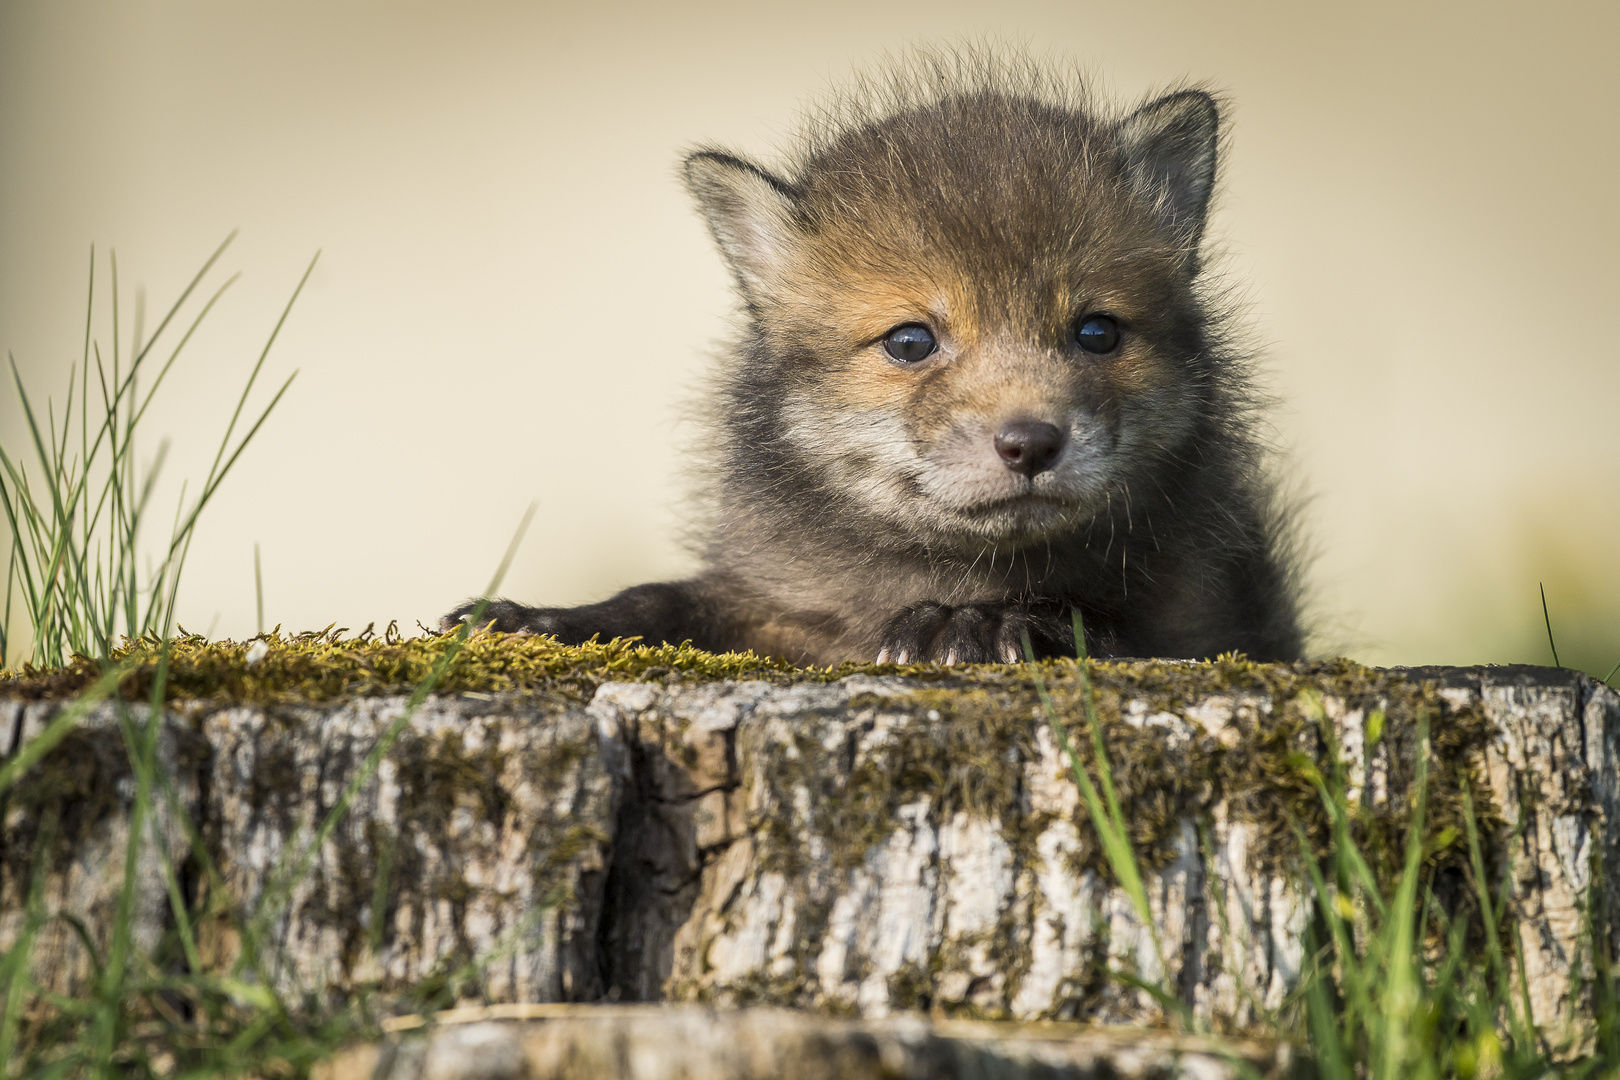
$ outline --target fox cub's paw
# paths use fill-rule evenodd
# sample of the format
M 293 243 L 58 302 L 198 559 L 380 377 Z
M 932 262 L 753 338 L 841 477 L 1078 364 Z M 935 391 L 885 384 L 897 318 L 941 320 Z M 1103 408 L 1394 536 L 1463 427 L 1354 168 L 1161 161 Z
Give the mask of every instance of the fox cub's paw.
M 1025 658 L 1023 639 L 1027 633 L 1037 657 L 1076 655 L 1068 605 L 1049 601 L 1010 601 L 997 603 L 951 606 L 925 601 L 903 609 L 888 621 L 881 634 L 877 663 L 1017 663 Z
M 475 633 L 486 629 L 502 633 L 525 633 L 558 634 L 564 629 L 555 613 L 544 609 L 529 607 L 506 600 L 491 600 L 478 617 Z M 479 605 L 478 601 L 469 601 L 450 612 L 440 620 L 440 632 L 450 632 L 459 628 L 462 623 L 473 617 Z

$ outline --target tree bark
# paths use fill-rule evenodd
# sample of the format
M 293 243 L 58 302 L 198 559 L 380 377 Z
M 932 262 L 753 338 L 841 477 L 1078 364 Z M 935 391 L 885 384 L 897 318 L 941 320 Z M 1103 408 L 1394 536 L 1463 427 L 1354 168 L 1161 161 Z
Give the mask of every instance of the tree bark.
M 216 916 L 199 929 L 212 962 L 233 962 L 257 942 L 259 975 L 287 994 L 316 1001 L 375 989 L 416 1007 L 489 1002 L 660 1001 L 781 1006 L 875 1019 L 917 1009 L 941 1017 L 1141 1023 L 1163 1019 L 1153 998 L 1109 976 L 1120 970 L 1171 988 L 1214 1029 L 1246 1029 L 1280 1006 L 1299 978 L 1311 901 L 1294 824 L 1320 854 L 1325 820 L 1309 773 L 1341 767 L 1370 860 L 1386 882 L 1399 867 L 1412 811 L 1420 719 L 1428 718 L 1428 876 L 1441 903 L 1466 906 L 1472 894 L 1461 798 L 1472 794 L 1492 887 L 1505 880 L 1534 1019 L 1554 1038 L 1577 1037 L 1590 1019 L 1594 941 L 1617 944 L 1603 901 L 1620 875 L 1620 694 L 1582 675 L 1540 667 L 1398 670 L 1100 664 L 1094 693 L 1119 798 L 1143 867 L 1158 942 L 1112 877 L 1056 732 L 1025 674 L 1010 669 L 924 679 L 854 676 L 833 682 L 603 683 L 588 702 L 547 695 L 433 697 L 420 708 L 303 873 L 286 874 L 405 700 L 365 698 L 330 706 L 176 706 L 164 715 L 159 757 L 206 860 L 193 853 L 183 821 L 164 802 L 153 819 L 187 905 L 228 898 L 240 917 Z M 28 928 L 30 881 L 41 883 L 33 911 L 75 914 L 104 950 L 121 881 L 134 787 L 116 708 L 104 704 L 7 795 L 0 864 L 0 948 L 10 948 Z M 92 964 L 68 923 L 39 926 L 34 977 L 57 993 L 84 992 Z M 157 848 L 149 840 L 136 867 L 134 940 L 155 951 L 176 926 Z M 1090 777 L 1101 783 L 1073 667 L 1048 669 L 1052 695 Z M 0 750 L 13 754 L 60 706 L 0 699 Z M 52 847 L 37 842 L 55 819 Z

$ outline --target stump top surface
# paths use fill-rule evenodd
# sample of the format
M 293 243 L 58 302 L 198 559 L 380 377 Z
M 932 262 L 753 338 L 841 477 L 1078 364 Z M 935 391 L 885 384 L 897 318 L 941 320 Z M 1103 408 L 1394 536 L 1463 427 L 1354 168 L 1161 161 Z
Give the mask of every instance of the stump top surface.
M 844 664 L 834 668 L 803 668 L 751 654 L 711 654 L 685 646 L 646 646 L 632 639 L 570 647 L 545 637 L 486 633 L 470 638 L 438 684 L 439 693 L 493 694 L 516 692 L 587 701 L 604 682 L 639 681 L 672 684 L 759 680 L 777 684 L 823 684 L 856 675 L 902 676 L 945 689 L 1032 687 L 1027 665 L 977 665 L 953 668 L 930 664 Z M 379 636 L 370 630 L 345 638 L 345 628 L 291 635 L 276 632 L 240 642 L 180 637 L 170 647 L 164 697 L 171 702 L 223 704 L 317 703 L 347 698 L 410 693 L 425 682 L 453 640 L 453 634 L 404 638 L 391 630 Z M 1371 668 L 1343 658 L 1294 664 L 1260 664 L 1234 654 L 1209 661 L 1115 659 L 1089 662 L 1089 672 L 1098 683 L 1193 698 L 1240 689 L 1289 696 L 1305 685 L 1326 693 L 1359 693 L 1383 684 L 1430 682 L 1447 686 L 1478 685 L 1482 679 L 1546 686 L 1573 685 L 1588 677 L 1571 670 L 1530 666 Z M 0 672 L 0 700 L 57 700 L 69 698 L 93 685 L 103 672 L 100 662 L 80 657 L 61 669 Z M 158 670 L 159 648 L 151 641 L 129 643 L 114 657 L 132 666 L 119 691 L 126 699 L 148 699 Z M 1056 682 L 1074 678 L 1074 661 L 1060 660 L 1040 664 L 1045 677 Z

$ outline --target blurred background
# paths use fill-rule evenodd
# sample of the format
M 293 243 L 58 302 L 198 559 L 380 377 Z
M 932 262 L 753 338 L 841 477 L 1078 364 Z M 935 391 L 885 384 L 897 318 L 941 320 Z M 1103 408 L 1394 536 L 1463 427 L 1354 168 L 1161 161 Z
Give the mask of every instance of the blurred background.
M 300 375 L 205 514 L 185 569 L 179 621 L 192 631 L 239 638 L 255 633 L 254 543 L 261 545 L 265 621 L 293 630 L 427 622 L 485 585 L 531 499 L 540 509 L 502 591 L 530 602 L 576 603 L 693 566 L 680 544 L 682 414 L 731 315 L 728 279 L 674 173 L 684 148 L 713 141 L 769 160 L 807 102 L 912 43 L 991 39 L 1084 67 L 1107 96 L 1128 101 L 1189 77 L 1229 95 L 1232 135 L 1212 231 L 1245 298 L 1277 407 L 1274 438 L 1305 501 L 1315 651 L 1381 663 L 1551 662 L 1537 584 L 1544 583 L 1562 662 L 1604 674 L 1620 657 L 1620 345 L 1613 328 L 1620 285 L 1620 6 L 1606 4 L 1151 3 L 1092 2 L 540 3 L 0 1 L 0 336 L 35 399 L 61 395 L 82 348 L 91 244 L 105 297 L 108 248 L 117 249 L 125 345 L 139 289 L 152 322 L 231 229 L 242 230 L 220 266 L 243 273 L 183 354 L 143 424 L 142 462 L 168 437 L 151 540 L 162 540 L 182 480 L 201 482 L 252 363 L 312 254 L 322 258 L 266 365 L 258 404 L 295 368 Z M 0 393 L 0 443 L 21 450 L 26 433 L 10 378 Z M 110 349 L 109 309 L 101 304 L 96 336 Z

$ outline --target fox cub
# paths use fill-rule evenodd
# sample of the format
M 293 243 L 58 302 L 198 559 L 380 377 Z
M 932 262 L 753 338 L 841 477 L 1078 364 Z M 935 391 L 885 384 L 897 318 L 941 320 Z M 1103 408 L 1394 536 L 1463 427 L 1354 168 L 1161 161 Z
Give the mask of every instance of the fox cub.
M 734 277 L 744 319 L 710 398 L 709 525 L 702 572 L 687 580 L 636 586 L 596 605 L 541 609 L 495 600 L 483 615 L 497 631 L 553 634 L 566 643 L 626 636 L 828 664 L 845 660 L 1007 662 L 1021 659 L 1025 634 L 1039 655 L 1075 655 L 1072 613 L 1080 613 L 1092 655 L 1200 658 L 1235 649 L 1258 659 L 1298 659 L 1302 646 L 1286 523 L 1261 466 L 1248 358 L 1230 344 L 1199 254 L 1220 148 L 1220 107 L 1199 89 L 1168 94 L 1122 117 L 1099 110 L 1080 94 L 1002 72 L 963 80 L 937 76 L 813 126 L 787 167 L 775 171 L 720 149 L 700 149 L 685 161 L 685 178 Z M 473 612 L 470 603 L 446 616 L 447 628 Z

